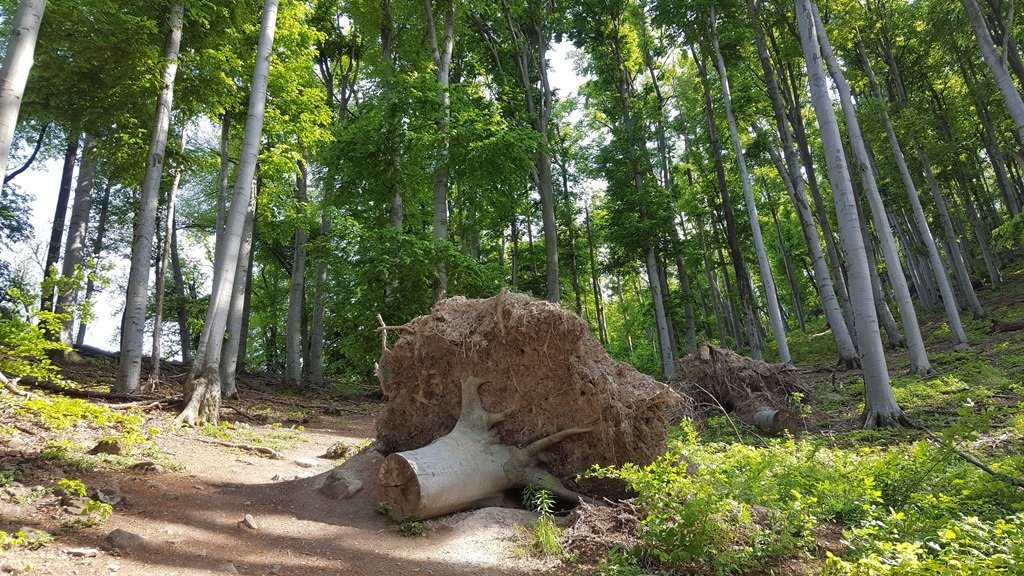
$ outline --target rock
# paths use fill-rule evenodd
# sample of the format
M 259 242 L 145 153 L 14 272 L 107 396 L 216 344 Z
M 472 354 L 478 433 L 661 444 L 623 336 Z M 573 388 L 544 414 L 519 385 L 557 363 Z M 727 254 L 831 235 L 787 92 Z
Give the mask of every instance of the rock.
M 314 459 L 307 458 L 303 459 L 298 459 L 293 462 L 300 467 L 307 468 L 314 468 L 320 465 L 320 462 Z
M 338 499 L 347 499 L 352 497 L 362 489 L 363 483 L 350 472 L 339 468 L 330 472 L 319 489 L 321 493 L 331 498 Z
M 28 526 L 22 526 L 19 531 L 23 534 L 26 541 L 30 543 L 38 543 L 42 544 L 53 539 L 52 535 L 45 531 Z
M 254 518 L 251 514 L 246 514 L 240 522 L 239 520 L 239 525 L 243 527 L 254 531 L 259 529 L 257 524 Z
M 101 551 L 95 548 L 70 548 L 63 551 L 70 556 L 77 557 L 95 557 L 101 554 Z
M 102 440 L 87 453 L 92 454 L 110 454 L 115 455 L 123 453 L 123 448 L 119 440 L 115 439 L 106 438 Z
M 31 564 L 23 561 L 7 559 L 7 560 L 0 561 L 0 574 L 18 574 L 27 573 L 32 568 Z
M 238 574 L 238 571 L 234 564 L 230 562 L 226 562 L 218 566 L 218 571 L 226 573 L 234 574 Z
M 92 496 L 96 500 L 114 506 L 120 504 L 124 499 L 117 484 L 113 484 L 94 490 Z
M 151 461 L 143 461 L 132 465 L 129 469 L 135 472 L 144 473 L 161 473 L 166 471 L 165 468 Z
M 146 539 L 139 535 L 120 529 L 113 529 L 105 539 L 105 543 L 109 548 L 123 552 L 129 552 L 146 544 Z
M 350 454 L 351 447 L 340 440 L 328 447 L 324 454 L 319 457 L 319 458 L 335 460 L 345 458 Z
M 276 474 L 270 479 L 273 481 L 290 481 L 296 479 L 296 477 L 291 475 L 286 475 Z
M 81 515 L 84 510 L 89 503 L 89 498 L 69 496 L 65 496 L 61 498 L 60 504 L 64 507 L 66 512 L 73 515 Z

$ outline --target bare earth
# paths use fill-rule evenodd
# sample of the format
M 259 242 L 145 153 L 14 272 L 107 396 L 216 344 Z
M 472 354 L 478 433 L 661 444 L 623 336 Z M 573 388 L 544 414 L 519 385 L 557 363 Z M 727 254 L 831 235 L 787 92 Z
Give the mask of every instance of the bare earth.
M 81 472 L 47 468 L 38 460 L 39 441 L 30 434 L 20 434 L 17 446 L 0 446 L 0 465 L 19 461 L 40 468 L 23 479 L 24 487 L 43 486 L 61 477 L 82 479 L 89 487 L 113 486 L 124 498 L 111 517 L 100 525 L 60 533 L 58 528 L 70 518 L 53 496 L 20 505 L 11 493 L 0 490 L 0 530 L 12 533 L 27 525 L 58 534 L 56 540 L 35 551 L 20 546 L 0 553 L 0 572 L 46 575 L 115 574 L 130 576 L 225 574 L 262 575 L 360 574 L 365 575 L 417 574 L 458 575 L 564 573 L 557 562 L 525 555 L 516 524 L 532 525 L 536 516 L 522 510 L 486 509 L 426 522 L 423 536 L 403 536 L 396 525 L 376 510 L 380 498 L 374 480 L 382 456 L 368 447 L 341 464 L 365 483 L 363 489 L 348 501 L 325 497 L 318 489 L 325 477 L 339 462 L 318 457 L 339 440 L 353 447 L 367 447 L 374 434 L 374 406 L 353 407 L 342 416 L 318 416 L 281 449 L 279 459 L 211 443 L 209 437 L 187 429 L 165 431 L 154 439 L 165 460 L 178 464 L 181 469 L 143 472 L 117 469 Z M 119 552 L 110 549 L 105 539 L 116 528 L 144 537 L 145 541 Z M 172 413 L 150 413 L 148 424 L 166 429 Z M 252 429 L 270 434 L 282 428 L 252 424 Z M 246 513 L 255 520 L 256 530 L 241 525 Z M 75 438 L 82 444 L 95 440 Z

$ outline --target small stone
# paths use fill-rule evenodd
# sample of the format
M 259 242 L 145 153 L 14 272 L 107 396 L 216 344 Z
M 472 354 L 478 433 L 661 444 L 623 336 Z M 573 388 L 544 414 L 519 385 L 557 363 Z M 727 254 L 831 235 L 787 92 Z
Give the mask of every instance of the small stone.
M 245 514 L 244 518 L 238 523 L 244 527 L 253 530 L 259 530 L 258 526 L 254 518 L 251 514 Z
M 221 572 L 233 574 L 238 574 L 237 569 L 232 562 L 227 562 L 218 566 L 218 570 Z
M 101 551 L 95 548 L 72 548 L 64 550 L 67 555 L 75 557 L 95 557 L 100 555 Z
M 107 565 L 107 569 L 112 572 L 116 572 L 120 570 L 120 565 L 116 563 L 111 563 Z
M 347 471 L 339 468 L 330 472 L 319 489 L 321 493 L 331 498 L 338 499 L 347 499 L 352 497 L 362 489 L 363 482 Z
M 337 459 L 346 458 L 349 454 L 351 447 L 340 440 L 328 447 L 324 454 L 319 457 L 332 460 Z
M 48 532 L 27 526 L 22 526 L 19 531 L 24 535 L 25 540 L 31 543 L 41 542 L 45 542 L 53 538 Z
M 165 468 L 151 461 L 141 461 L 131 466 L 129 469 L 135 472 L 144 473 L 161 473 L 167 470 Z
M 146 544 L 146 539 L 139 535 L 120 529 L 115 529 L 108 534 L 105 540 L 105 544 L 112 549 L 123 552 L 127 552 L 142 546 Z
M 115 439 L 102 439 L 99 443 L 90 450 L 88 454 L 111 454 L 113 455 L 122 454 L 123 448 L 119 440 Z
M 294 461 L 295 464 L 301 467 L 306 468 L 314 468 L 320 465 L 320 463 L 314 459 L 299 459 Z
M 269 569 L 269 573 L 274 575 L 282 573 L 281 572 L 282 566 L 280 565 L 274 564 L 276 565 L 272 565 Z
M 93 498 L 103 503 L 115 506 L 121 503 L 124 499 L 116 486 L 97 489 L 94 493 Z
M 286 475 L 276 474 L 270 479 L 273 481 L 290 481 L 296 479 L 296 476 L 290 475 Z

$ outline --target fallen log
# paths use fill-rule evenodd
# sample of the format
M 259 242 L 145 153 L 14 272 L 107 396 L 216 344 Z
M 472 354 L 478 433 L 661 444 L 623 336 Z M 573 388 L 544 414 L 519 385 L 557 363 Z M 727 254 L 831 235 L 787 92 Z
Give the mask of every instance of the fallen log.
M 1024 320 L 1020 321 L 1003 321 L 991 319 L 993 332 L 1001 333 L 1015 331 L 1024 329 Z
M 562 499 L 578 500 L 581 496 L 563 486 L 558 480 L 538 466 L 538 457 L 542 451 L 571 436 L 588 432 L 587 428 L 573 428 L 550 435 L 522 448 L 502 444 L 493 427 L 507 417 L 507 413 L 492 413 L 485 410 L 480 399 L 479 388 L 483 381 L 473 376 L 462 380 L 462 412 L 453 430 L 427 446 L 414 450 L 393 453 L 385 458 L 378 475 L 378 483 L 385 497 L 392 505 L 389 513 L 395 519 L 435 517 L 465 509 L 495 505 L 501 502 L 506 490 L 533 484 L 544 487 Z
M 550 303 L 504 292 L 487 300 L 474 300 L 456 297 L 438 303 L 430 314 L 414 319 L 399 329 L 401 336 L 390 349 L 383 345 L 377 373 L 388 401 L 377 422 L 380 450 L 388 455 L 377 479 L 392 508 L 392 515 L 424 518 L 487 504 L 506 489 L 536 483 L 564 500 L 577 501 L 580 494 L 593 497 L 619 496 L 621 487 L 594 480 L 576 480 L 593 465 L 647 464 L 664 451 L 667 423 L 688 414 L 687 400 L 659 382 L 609 357 L 581 318 Z
M 800 403 L 807 400 L 808 388 L 793 365 L 784 363 L 773 364 L 742 356 L 730 350 L 705 343 L 699 346 L 697 352 L 679 360 L 676 379 L 671 383 L 674 388 L 702 403 L 729 414 L 771 436 L 786 431 L 795 431 L 799 425 Z

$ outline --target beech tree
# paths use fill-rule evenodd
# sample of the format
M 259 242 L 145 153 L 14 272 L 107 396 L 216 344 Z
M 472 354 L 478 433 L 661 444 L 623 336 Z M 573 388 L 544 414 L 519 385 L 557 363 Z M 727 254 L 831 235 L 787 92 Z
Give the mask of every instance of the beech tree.
M 0 74 L 0 174 L 6 175 L 7 165 L 16 128 L 23 95 L 34 60 L 35 47 L 47 0 L 20 0 L 17 10 L 11 23 L 11 35 L 8 42 Z
M 141 366 L 147 302 L 149 291 L 148 283 L 156 223 L 156 213 L 172 105 L 182 31 L 184 4 L 179 2 L 171 6 L 168 15 L 168 30 L 163 56 L 166 63 L 162 76 L 162 86 L 158 97 L 143 182 L 140 208 L 133 238 L 131 263 L 126 291 L 125 310 L 122 325 L 121 346 L 117 377 L 113 389 L 116 393 L 127 394 L 135 392 L 140 384 Z
M 177 417 L 177 421 L 192 425 L 218 421 L 221 394 L 220 367 L 222 350 L 232 292 L 236 282 L 236 274 L 255 173 L 266 106 L 268 75 L 278 9 L 278 0 L 265 0 L 256 55 L 256 62 L 251 82 L 248 112 L 232 196 L 230 210 L 226 219 L 222 250 L 218 250 L 218 260 L 214 264 L 213 290 L 198 350 L 185 384 L 186 406 Z

